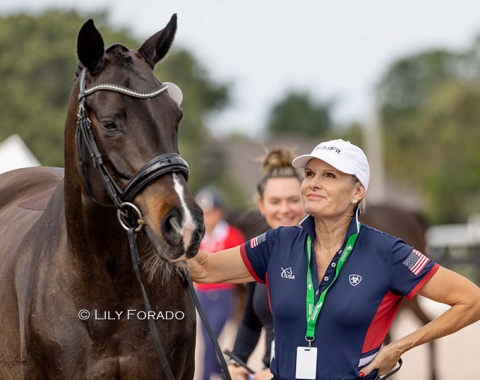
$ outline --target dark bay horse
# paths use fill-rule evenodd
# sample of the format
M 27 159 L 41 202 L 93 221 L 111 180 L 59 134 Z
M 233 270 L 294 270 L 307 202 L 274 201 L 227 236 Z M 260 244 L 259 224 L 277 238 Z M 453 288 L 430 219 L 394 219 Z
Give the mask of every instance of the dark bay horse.
M 177 136 L 182 110 L 168 92 L 168 86 L 154 77 L 153 68 L 168 52 L 176 31 L 175 14 L 166 27 L 146 40 L 139 49 L 132 51 L 117 43 L 105 49 L 102 37 L 90 19 L 79 31 L 77 42 L 79 68 L 70 99 L 65 126 L 65 168 L 30 168 L 8 172 L 0 177 L 0 379 L 167 379 L 154 347 L 154 338 L 149 329 L 149 321 L 153 319 L 174 379 L 192 379 L 194 372 L 196 314 L 183 277 L 184 260 L 196 255 L 203 232 L 203 214 L 186 188 L 188 166 L 178 153 Z M 152 312 L 147 314 L 130 253 L 133 241 L 143 265 L 140 276 L 149 298 Z

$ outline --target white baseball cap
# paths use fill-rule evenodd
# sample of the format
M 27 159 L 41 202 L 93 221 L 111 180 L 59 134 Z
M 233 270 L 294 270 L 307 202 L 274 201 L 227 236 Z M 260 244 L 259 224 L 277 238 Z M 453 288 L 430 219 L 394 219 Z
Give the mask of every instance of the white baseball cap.
M 314 148 L 311 154 L 307 154 L 296 157 L 292 162 L 292 165 L 297 168 L 304 168 L 308 162 L 313 158 L 319 159 L 327 163 L 343 173 L 355 175 L 367 191 L 368 187 L 370 174 L 369 164 L 366 156 L 362 150 L 357 146 L 341 139 L 337 139 L 321 143 Z

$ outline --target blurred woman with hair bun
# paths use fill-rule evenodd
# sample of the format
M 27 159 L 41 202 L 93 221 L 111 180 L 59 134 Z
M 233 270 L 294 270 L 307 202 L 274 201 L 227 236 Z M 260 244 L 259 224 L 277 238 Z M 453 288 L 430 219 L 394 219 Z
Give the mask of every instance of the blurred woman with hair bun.
M 301 185 L 301 177 L 297 170 L 292 165 L 293 155 L 288 148 L 279 148 L 269 151 L 263 159 L 262 166 L 264 174 L 257 186 L 257 203 L 259 211 L 270 228 L 298 225 L 305 215 L 303 207 L 300 185 Z M 263 328 L 266 334 L 263 362 L 264 369 L 250 376 L 258 380 L 271 379 L 272 375 L 269 369 L 271 358 L 273 339 L 273 321 L 269 306 L 266 285 L 254 282 L 246 284 L 245 304 L 243 314 L 232 351 L 235 355 L 246 363 L 257 345 Z M 237 365 L 233 359 L 229 364 L 229 369 L 232 380 L 242 380 L 247 378 L 249 373 L 246 369 Z M 265 231 L 257 231 L 258 234 Z

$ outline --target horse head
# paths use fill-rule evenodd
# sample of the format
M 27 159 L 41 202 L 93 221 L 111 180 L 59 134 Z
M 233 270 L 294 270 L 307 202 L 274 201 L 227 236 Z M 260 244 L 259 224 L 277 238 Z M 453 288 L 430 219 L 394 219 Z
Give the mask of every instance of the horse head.
M 92 20 L 87 21 L 79 31 L 77 42 L 77 53 L 79 61 L 79 71 L 70 102 L 69 119 L 78 119 L 76 128 L 66 128 L 66 145 L 65 158 L 66 168 L 76 172 L 77 188 L 81 189 L 81 196 L 99 209 L 114 214 L 116 206 L 121 224 L 126 228 L 145 229 L 158 260 L 174 263 L 194 256 L 198 250 L 203 233 L 203 215 L 187 188 L 188 166 L 178 153 L 178 131 L 182 113 L 178 100 L 167 84 L 159 81 L 153 73 L 154 66 L 169 52 L 176 32 L 176 16 L 174 14 L 166 27 L 146 40 L 137 50 L 131 50 L 117 43 L 105 49 L 103 39 Z

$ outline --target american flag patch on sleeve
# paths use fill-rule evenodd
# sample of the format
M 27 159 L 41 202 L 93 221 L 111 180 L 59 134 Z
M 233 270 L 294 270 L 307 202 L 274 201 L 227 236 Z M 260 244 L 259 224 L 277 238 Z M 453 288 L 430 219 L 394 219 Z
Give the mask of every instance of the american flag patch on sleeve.
M 430 259 L 420 252 L 414 249 L 413 249 L 409 256 L 407 257 L 403 263 L 409 270 L 417 276 L 424 268 L 426 265 L 430 260 Z
M 256 237 L 251 239 L 250 242 L 250 248 L 253 248 L 266 241 L 266 232 Z

